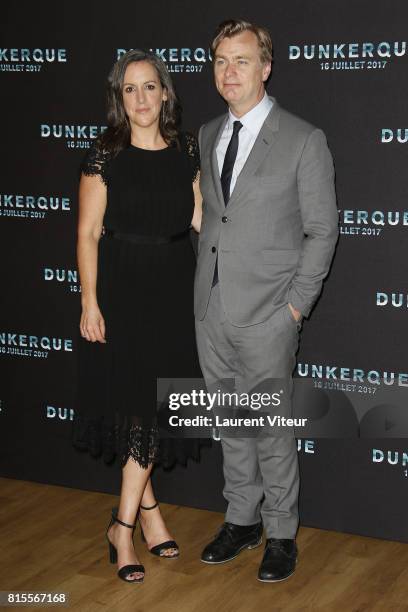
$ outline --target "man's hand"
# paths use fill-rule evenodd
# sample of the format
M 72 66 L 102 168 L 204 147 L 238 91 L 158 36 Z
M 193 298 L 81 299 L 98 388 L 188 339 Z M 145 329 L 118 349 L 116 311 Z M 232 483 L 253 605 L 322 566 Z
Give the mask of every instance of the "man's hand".
M 301 312 L 297 310 L 289 303 L 288 302 L 288 306 L 295 321 L 298 322 L 301 318 Z

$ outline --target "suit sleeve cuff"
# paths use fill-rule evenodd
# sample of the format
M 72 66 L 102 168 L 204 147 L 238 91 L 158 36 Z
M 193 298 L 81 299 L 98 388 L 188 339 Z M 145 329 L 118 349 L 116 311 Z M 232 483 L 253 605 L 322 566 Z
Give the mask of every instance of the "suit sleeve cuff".
M 304 301 L 293 286 L 289 289 L 287 300 L 294 308 L 300 312 L 303 317 L 308 317 L 311 311 L 313 304 Z

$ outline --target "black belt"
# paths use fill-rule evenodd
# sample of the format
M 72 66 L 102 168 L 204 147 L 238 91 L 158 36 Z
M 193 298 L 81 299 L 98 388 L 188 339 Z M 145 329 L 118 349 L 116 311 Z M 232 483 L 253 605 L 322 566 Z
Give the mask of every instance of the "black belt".
M 189 234 L 190 228 L 176 234 L 169 236 L 138 235 L 138 234 L 118 232 L 118 231 L 107 228 L 105 228 L 104 234 L 105 236 L 127 241 L 137 244 L 165 244 L 175 242 L 184 238 Z

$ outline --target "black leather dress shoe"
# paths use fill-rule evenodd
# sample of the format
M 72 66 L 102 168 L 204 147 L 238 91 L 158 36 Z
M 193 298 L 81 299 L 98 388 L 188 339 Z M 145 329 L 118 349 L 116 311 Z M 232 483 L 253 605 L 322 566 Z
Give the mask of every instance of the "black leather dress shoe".
M 260 522 L 253 525 L 245 526 L 236 525 L 232 523 L 226 522 L 220 528 L 218 533 L 213 541 L 205 547 L 201 556 L 201 561 L 211 564 L 217 564 L 226 562 L 233 559 L 244 549 L 252 549 L 262 544 L 262 523 Z
M 294 573 L 297 560 L 297 547 L 294 539 L 289 539 L 267 538 L 263 559 L 258 572 L 258 580 L 265 582 L 276 582 L 286 579 Z

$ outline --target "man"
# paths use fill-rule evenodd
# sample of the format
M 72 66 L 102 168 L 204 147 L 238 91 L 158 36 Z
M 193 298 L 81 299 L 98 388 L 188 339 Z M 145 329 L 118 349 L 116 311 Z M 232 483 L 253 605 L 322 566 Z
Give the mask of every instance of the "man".
M 267 30 L 241 20 L 228 20 L 219 26 L 212 44 L 215 85 L 229 107 L 228 113 L 209 122 L 200 129 L 201 174 L 200 183 L 204 203 L 195 286 L 196 330 L 200 361 L 207 387 L 232 379 L 241 390 L 250 390 L 265 380 L 284 379 L 291 381 L 302 317 L 308 316 L 319 294 L 333 255 L 338 235 L 338 220 L 335 196 L 333 162 L 322 131 L 281 108 L 275 99 L 266 95 L 265 84 L 271 72 L 272 44 Z M 285 579 L 293 573 L 297 557 L 295 538 L 298 525 L 298 493 L 299 483 L 296 442 L 294 436 L 222 437 L 225 482 L 224 495 L 229 504 L 225 520 L 214 540 L 204 549 L 201 560 L 208 563 L 222 563 L 233 559 L 241 550 L 261 545 L 263 526 L 266 534 L 266 545 L 258 576 L 260 581 L 273 582 Z

